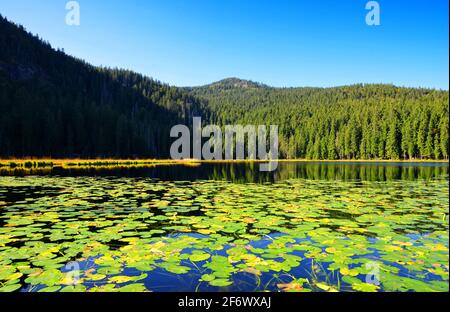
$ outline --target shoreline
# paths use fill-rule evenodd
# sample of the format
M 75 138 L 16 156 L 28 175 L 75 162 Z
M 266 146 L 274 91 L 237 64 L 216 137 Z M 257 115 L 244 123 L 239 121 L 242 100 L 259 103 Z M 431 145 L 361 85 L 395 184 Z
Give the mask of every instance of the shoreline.
M 0 159 L 0 167 L 19 168 L 30 168 L 61 167 L 65 168 L 88 167 L 109 167 L 128 166 L 132 167 L 137 166 L 175 165 L 197 166 L 203 164 L 214 164 L 249 163 L 265 163 L 269 160 L 209 160 L 187 159 L 183 160 L 161 159 L 113 159 L 109 158 L 101 159 L 55 159 L 45 158 L 41 159 L 35 158 L 25 158 L 23 159 Z M 307 159 L 280 159 L 271 161 L 282 163 L 378 163 L 382 164 L 395 163 L 441 163 L 449 163 L 449 160 L 415 159 L 409 160 L 397 160 L 375 159 L 364 160 L 360 159 L 321 160 Z

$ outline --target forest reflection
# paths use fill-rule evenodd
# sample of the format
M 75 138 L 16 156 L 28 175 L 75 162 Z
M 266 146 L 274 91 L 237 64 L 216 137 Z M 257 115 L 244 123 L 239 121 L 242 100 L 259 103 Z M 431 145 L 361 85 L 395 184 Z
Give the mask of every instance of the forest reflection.
M 334 163 L 312 162 L 281 162 L 275 172 L 259 172 L 259 164 L 245 163 L 209 163 L 194 167 L 190 166 L 177 165 L 167 166 L 159 165 L 148 167 L 144 167 L 78 168 L 64 169 L 59 167 L 49 168 L 25 169 L 21 168 L 0 170 L 0 175 L 13 175 L 17 176 L 34 175 L 73 176 L 114 176 L 137 177 L 147 177 L 161 180 L 178 181 L 211 180 L 225 180 L 240 183 L 271 183 L 291 179 L 330 180 L 349 181 L 353 180 L 370 181 L 382 181 L 428 179 L 448 176 L 449 170 L 449 163 L 358 163 L 338 162 Z

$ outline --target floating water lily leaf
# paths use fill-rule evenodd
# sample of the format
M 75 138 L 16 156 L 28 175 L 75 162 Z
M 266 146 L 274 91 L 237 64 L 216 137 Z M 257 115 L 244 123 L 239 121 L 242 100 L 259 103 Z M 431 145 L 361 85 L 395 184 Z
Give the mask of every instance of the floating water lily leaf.
M 39 292 L 56 292 L 60 290 L 61 288 L 61 286 L 52 286 L 50 287 L 43 288 L 39 290 L 37 291 Z
M 0 287 L 0 292 L 13 292 L 20 289 L 21 287 L 21 285 L 19 284 L 11 284 L 13 285 L 8 285 Z
M 219 279 L 215 279 L 211 281 L 209 281 L 209 284 L 212 286 L 220 287 L 224 287 L 228 286 L 232 284 L 232 281 L 225 279 L 221 279 L 220 277 Z
M 210 258 L 210 254 L 204 253 L 199 253 L 195 254 L 192 254 L 189 258 L 191 261 L 196 262 L 202 261 L 206 260 Z
M 359 271 L 355 269 L 350 269 L 345 267 L 340 269 L 340 273 L 343 275 L 356 276 L 359 274 Z
M 26 279 L 26 283 L 27 282 L 34 285 L 41 285 L 39 284 L 45 285 L 49 287 L 55 286 L 55 285 L 60 283 L 60 282 L 64 277 L 63 273 L 56 269 L 51 269 L 47 271 L 43 271 L 41 274 L 34 276 L 30 276 Z
M 114 276 L 109 279 L 110 282 L 115 283 L 123 283 L 130 282 L 132 279 L 132 277 L 126 276 Z
M 292 282 L 285 284 L 277 284 L 277 286 L 281 291 L 286 292 L 302 292 L 310 290 L 303 287 L 304 284 L 308 282 L 308 280 L 304 279 L 299 279 L 297 280 L 293 280 Z
M 212 274 L 205 274 L 201 276 L 201 280 L 207 282 L 209 282 L 215 279 L 216 277 Z
M 66 286 L 61 289 L 60 292 L 85 292 L 87 288 L 83 285 L 79 284 L 81 285 L 78 285 Z
M 326 283 L 316 283 L 315 286 L 325 291 L 330 292 L 337 292 L 336 288 L 333 287 L 333 286 L 325 284 Z
M 106 275 L 102 274 L 89 274 L 91 275 L 87 275 L 87 279 L 93 281 L 98 281 L 102 280 L 106 278 Z
M 135 283 L 137 284 L 131 284 L 117 288 L 117 291 L 122 292 L 142 292 L 147 291 L 147 290 L 144 284 L 140 283 Z
M 370 284 L 366 283 L 359 282 L 361 283 L 356 283 L 352 284 L 352 288 L 357 291 L 366 292 L 375 292 L 380 287 L 374 284 Z

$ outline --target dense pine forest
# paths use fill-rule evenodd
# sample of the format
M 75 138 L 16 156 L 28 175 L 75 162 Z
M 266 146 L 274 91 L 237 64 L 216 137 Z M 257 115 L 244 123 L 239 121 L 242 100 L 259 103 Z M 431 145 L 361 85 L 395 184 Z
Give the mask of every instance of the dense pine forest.
M 0 16 L 0 157 L 65 157 L 168 158 L 172 139 L 169 135 L 170 126 L 181 123 L 190 125 L 192 116 L 201 116 L 205 123 L 227 124 L 280 125 L 280 156 L 284 158 L 332 159 L 448 159 L 449 91 L 396 87 L 392 85 L 359 85 L 331 88 L 273 88 L 259 83 L 233 78 L 202 87 L 188 88 L 177 88 L 129 71 L 95 67 L 53 48 L 46 42 Z
M 261 84 L 245 82 L 235 78 L 231 78 L 208 86 L 189 89 L 192 94 L 207 103 L 208 110 L 212 112 L 211 121 L 220 124 L 279 124 L 280 146 L 281 158 L 334 159 L 448 159 L 449 101 L 449 92 L 445 91 L 396 87 L 392 85 L 359 85 L 331 88 L 271 88 Z

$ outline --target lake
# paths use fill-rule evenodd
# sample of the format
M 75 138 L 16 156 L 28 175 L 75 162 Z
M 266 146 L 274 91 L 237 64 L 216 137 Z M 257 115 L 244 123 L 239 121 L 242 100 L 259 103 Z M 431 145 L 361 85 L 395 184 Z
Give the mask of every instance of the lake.
M 175 165 L 133 168 L 13 169 L 0 168 L 0 291 L 223 291 L 449 291 L 449 163 L 358 163 L 282 162 L 276 172 L 259 172 L 259 164 L 202 164 L 195 166 Z

